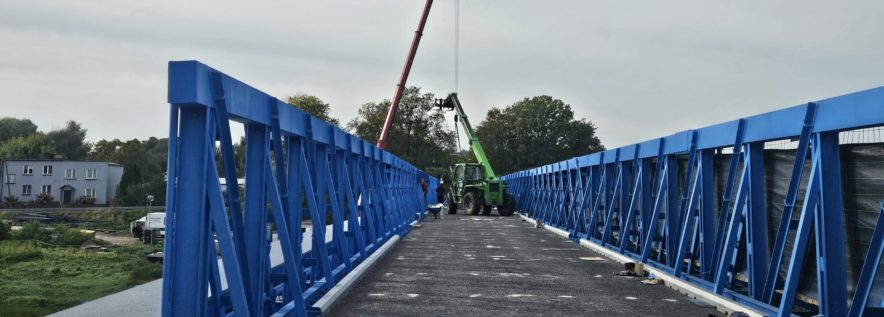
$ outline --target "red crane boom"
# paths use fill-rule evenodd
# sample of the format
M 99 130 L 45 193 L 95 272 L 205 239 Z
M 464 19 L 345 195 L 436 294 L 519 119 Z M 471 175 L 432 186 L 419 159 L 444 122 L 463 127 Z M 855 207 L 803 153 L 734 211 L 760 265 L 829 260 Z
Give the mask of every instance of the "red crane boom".
M 376 146 L 384 150 L 391 127 L 403 93 L 418 46 L 420 42 L 425 24 L 433 2 L 433 0 L 427 0 L 423 12 L 413 39 L 407 59 L 393 98 Z

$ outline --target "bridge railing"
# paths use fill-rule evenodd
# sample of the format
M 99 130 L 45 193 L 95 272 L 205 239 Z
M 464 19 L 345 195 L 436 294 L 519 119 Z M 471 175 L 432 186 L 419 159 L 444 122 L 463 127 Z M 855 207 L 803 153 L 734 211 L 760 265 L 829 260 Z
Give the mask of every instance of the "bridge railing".
M 795 304 L 808 304 L 825 316 L 863 315 L 880 260 L 884 225 L 878 217 L 861 215 L 881 213 L 877 204 L 884 198 L 884 150 L 879 136 L 876 144 L 843 146 L 838 136 L 851 130 L 880 131 L 884 123 L 884 87 L 809 103 L 676 134 L 517 172 L 503 177 L 517 199 L 518 208 L 532 218 L 567 231 L 575 241 L 584 240 L 653 267 L 711 293 L 769 314 L 790 315 Z M 866 166 L 851 158 L 852 151 L 865 149 Z M 862 239 L 846 239 L 845 226 L 864 233 L 849 232 Z M 844 262 L 847 257 L 853 263 L 868 263 L 855 270 Z M 857 224 L 857 216 L 873 224 L 878 219 L 877 226 Z M 776 150 L 777 143 L 789 142 L 789 150 Z M 857 295 L 849 306 L 849 289 Z M 841 164 L 844 156 L 851 161 L 850 165 Z M 864 178 L 855 176 L 857 170 L 864 171 Z M 853 222 L 845 224 L 845 213 Z M 809 291 L 799 293 L 799 286 Z
M 395 156 L 195 60 L 169 63 L 169 95 L 170 111 L 167 212 L 162 311 L 163 316 L 270 316 L 303 316 L 317 312 L 309 307 L 354 268 L 394 236 L 406 234 L 415 218 L 425 216 L 426 202 L 421 192 L 419 179 L 424 178 L 434 187 L 438 181 Z M 245 129 L 245 162 L 236 162 L 231 135 L 230 121 L 242 123 Z M 218 177 L 226 178 L 226 190 L 222 191 Z M 245 183 L 238 184 L 237 175 L 245 173 Z

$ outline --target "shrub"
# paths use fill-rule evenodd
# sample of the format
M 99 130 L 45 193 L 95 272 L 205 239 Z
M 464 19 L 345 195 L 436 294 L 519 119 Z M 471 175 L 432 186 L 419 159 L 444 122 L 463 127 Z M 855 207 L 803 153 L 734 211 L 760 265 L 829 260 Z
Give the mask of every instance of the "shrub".
M 86 234 L 81 233 L 78 229 L 75 229 L 62 226 L 58 226 L 57 229 L 57 244 L 64 246 L 79 246 L 87 241 L 91 240 L 91 236 Z
M 36 222 L 28 222 L 18 231 L 13 234 L 13 239 L 24 240 L 36 240 L 44 242 L 51 242 L 51 237 L 49 233 L 44 229 L 40 223 Z
M 41 193 L 36 196 L 35 202 L 39 205 L 46 205 L 50 204 L 54 202 L 54 198 L 51 194 L 47 193 Z
M 5 240 L 9 238 L 9 233 L 10 229 L 6 224 L 5 222 L 1 221 L 0 222 L 0 240 Z
M 13 207 L 17 204 L 19 200 L 17 196 L 11 196 L 11 195 L 3 198 L 3 205 L 6 207 Z
M 83 196 L 77 197 L 74 202 L 74 205 L 83 206 L 91 206 L 95 204 L 96 199 L 92 197 Z

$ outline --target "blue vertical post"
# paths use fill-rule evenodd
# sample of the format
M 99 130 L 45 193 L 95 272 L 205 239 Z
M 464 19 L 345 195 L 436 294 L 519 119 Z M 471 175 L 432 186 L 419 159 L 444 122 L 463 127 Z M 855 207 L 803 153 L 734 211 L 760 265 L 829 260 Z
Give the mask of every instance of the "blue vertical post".
M 701 150 L 699 156 L 699 170 L 698 168 L 700 187 L 700 201 L 698 247 L 700 254 L 700 267 L 701 277 L 708 280 L 715 266 L 713 260 L 715 233 L 714 186 L 713 179 L 714 170 L 713 157 L 713 150 Z
M 816 233 L 816 244 L 818 260 L 817 271 L 820 305 L 820 313 L 826 316 L 836 316 L 847 311 L 846 271 L 845 260 L 844 217 L 842 204 L 841 170 L 838 132 L 828 132 L 815 134 L 816 144 L 819 148 L 820 180 L 820 206 L 817 210 Z
M 667 165 L 665 171 L 666 175 L 665 180 L 667 183 L 667 202 L 666 206 L 664 235 L 665 243 L 661 244 L 665 246 L 666 264 L 670 267 L 674 266 L 672 259 L 679 241 L 678 231 L 680 223 L 679 217 L 681 208 L 681 197 L 679 191 L 679 176 L 678 172 L 679 168 L 678 159 L 677 155 L 666 155 L 665 158 Z M 664 253 L 661 248 L 658 258 L 662 257 Z
M 749 295 L 756 299 L 761 300 L 762 298 L 768 262 L 768 248 L 766 220 L 767 216 L 764 189 L 763 150 L 764 144 L 760 142 L 747 144 L 746 149 L 748 188 L 746 223 L 745 227 L 747 240 L 746 246 L 748 263 Z
M 178 183 L 175 187 L 175 199 L 169 202 L 171 208 L 167 209 L 167 219 L 174 234 L 166 237 L 166 243 L 174 246 L 169 254 L 165 254 L 163 293 L 164 302 L 163 309 L 163 316 L 203 316 L 206 312 L 206 300 L 208 277 L 205 247 L 208 234 L 204 228 L 208 222 L 205 203 L 206 199 L 205 191 L 206 157 L 206 145 L 210 139 L 207 134 L 208 126 L 207 108 L 184 106 L 180 108 L 180 135 L 178 147 L 181 157 L 198 158 L 191 160 L 181 160 L 176 171 Z M 176 228 L 186 228 L 189 230 L 176 230 Z
M 268 134 L 267 127 L 259 124 L 246 124 L 246 187 L 244 229 L 244 236 L 246 248 L 246 257 L 248 265 L 250 278 L 249 293 L 251 298 L 255 299 L 250 310 L 253 314 L 263 315 L 263 303 L 262 299 L 265 295 L 265 272 L 263 268 L 267 267 L 268 244 L 267 229 L 267 214 L 264 185 L 265 158 L 268 154 Z
M 174 219 L 174 212 L 176 204 L 176 197 L 177 167 L 179 163 L 178 156 L 179 106 L 171 103 L 170 108 L 169 137 L 168 142 L 168 151 L 166 197 L 166 213 L 167 219 Z M 174 221 L 170 221 L 169 223 L 173 230 L 167 230 L 164 240 L 163 250 L 164 254 L 168 256 L 170 260 L 163 262 L 163 277 L 167 276 L 171 277 L 172 262 L 174 251 L 175 232 L 174 227 Z M 164 278 L 162 296 L 162 302 L 164 303 L 161 314 L 166 317 L 171 315 L 171 305 L 166 305 L 166 303 L 170 303 L 171 287 L 166 285 L 166 281 Z

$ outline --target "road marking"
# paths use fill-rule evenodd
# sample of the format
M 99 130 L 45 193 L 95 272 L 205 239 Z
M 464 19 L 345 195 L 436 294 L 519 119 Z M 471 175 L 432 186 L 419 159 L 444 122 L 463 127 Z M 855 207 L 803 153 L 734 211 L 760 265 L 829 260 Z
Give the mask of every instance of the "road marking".
M 528 294 L 510 294 L 506 296 L 512 298 L 528 297 L 532 297 L 536 295 Z

